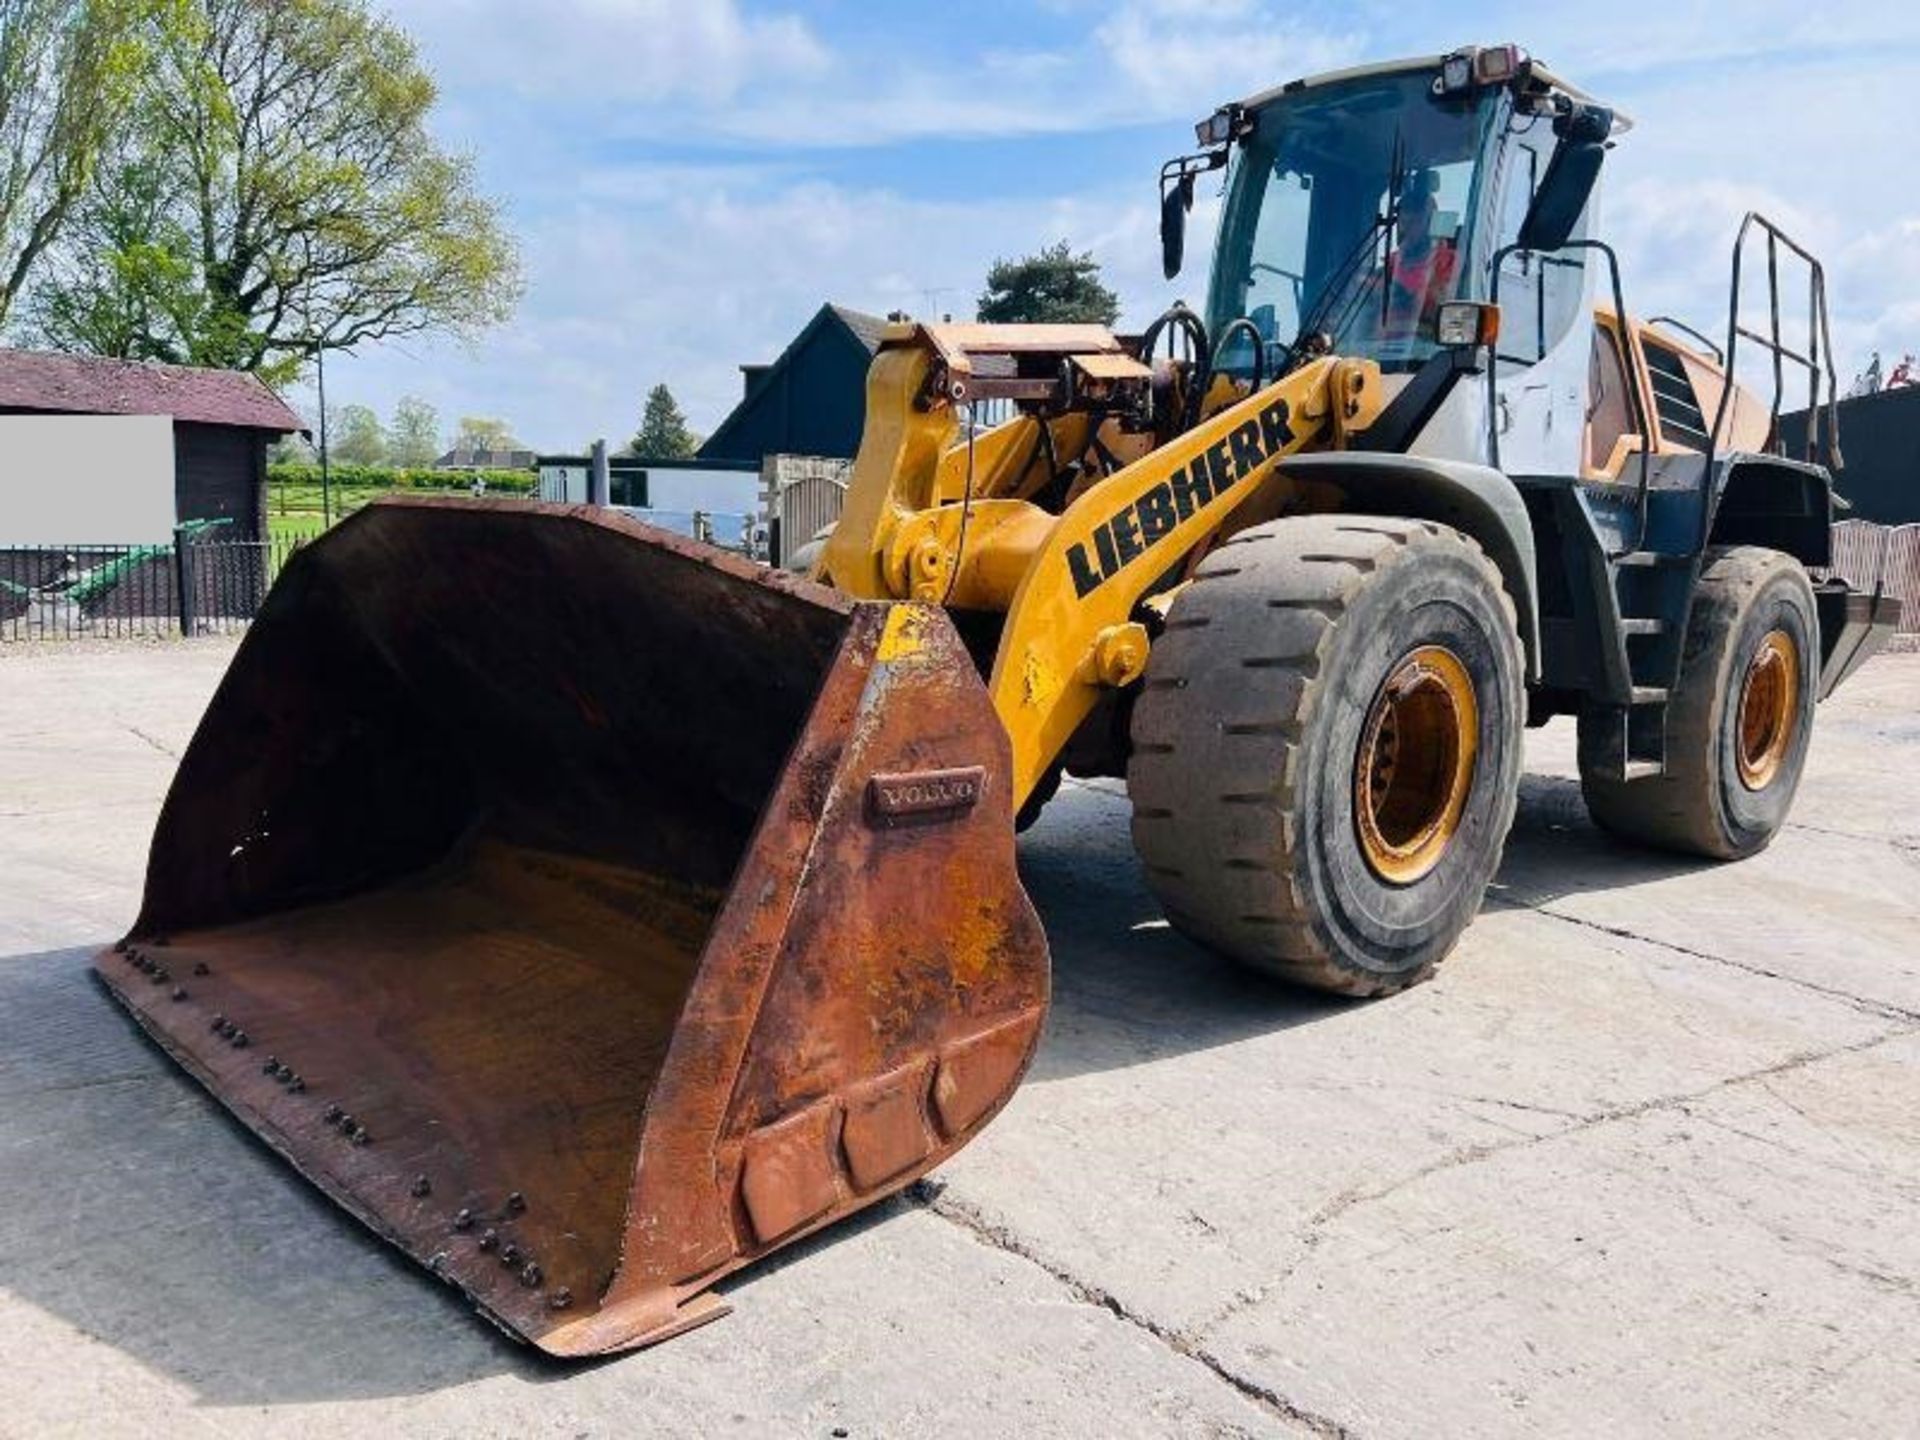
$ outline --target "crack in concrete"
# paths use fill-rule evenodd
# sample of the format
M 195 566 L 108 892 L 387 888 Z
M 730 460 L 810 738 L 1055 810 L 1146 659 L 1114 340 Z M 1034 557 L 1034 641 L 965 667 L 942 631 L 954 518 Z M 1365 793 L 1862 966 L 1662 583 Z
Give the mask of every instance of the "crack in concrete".
M 1588 919 L 1551 908 L 1551 902 L 1532 903 L 1514 900 L 1513 905 L 1541 915 L 1618 938 L 1630 940 L 1797 987 L 1843 1003 L 1875 1018 L 1910 1023 L 1920 1022 L 1920 1012 L 1858 995 L 1838 987 L 1828 986 L 1750 962 L 1697 949 L 1671 941 L 1641 934 L 1626 927 Z
M 156 1069 L 138 1071 L 86 1078 L 12 1090 L 0 1091 L 0 1102 L 123 1085 L 160 1078 L 165 1073 Z
M 1575 1123 L 1537 1135 L 1520 1135 L 1512 1139 L 1461 1146 L 1384 1184 L 1373 1188 L 1349 1187 L 1311 1215 L 1294 1235 L 1301 1247 L 1299 1254 L 1269 1282 L 1238 1292 L 1226 1305 L 1186 1332 L 1193 1344 L 1281 1289 L 1306 1265 L 1332 1225 L 1351 1212 L 1386 1199 L 1437 1174 L 1477 1164 L 1494 1157 L 1583 1134 L 1603 1126 L 1671 1110 L 1686 1112 L 1690 1105 L 1732 1087 L 1765 1081 L 1833 1058 L 1861 1052 L 1920 1032 L 1920 1023 L 1821 1050 L 1797 1052 L 1769 1065 L 1723 1078 L 1697 1090 L 1601 1109 L 1581 1117 Z
M 1920 849 L 1920 837 L 1912 837 L 1896 834 L 1873 834 L 1817 825 L 1801 821 L 1788 821 L 1783 824 L 1784 829 L 1868 843 L 1881 843 L 1906 852 Z
M 1063 1265 L 1045 1256 L 1006 1226 L 993 1221 L 976 1208 L 949 1194 L 943 1181 L 922 1180 L 907 1188 L 906 1201 L 965 1231 L 979 1243 L 1029 1263 L 1053 1279 L 1078 1303 L 1099 1307 L 1181 1357 L 1197 1363 L 1245 1399 L 1279 1419 L 1302 1427 L 1323 1440 L 1360 1440 L 1358 1432 L 1330 1417 L 1302 1406 L 1267 1385 L 1236 1372 L 1217 1356 L 1203 1349 L 1195 1338 L 1134 1310 L 1109 1291 L 1079 1277 Z
M 127 731 L 161 754 L 176 761 L 180 759 L 180 753 L 157 738 L 149 734 L 132 723 L 124 720 L 120 722 Z

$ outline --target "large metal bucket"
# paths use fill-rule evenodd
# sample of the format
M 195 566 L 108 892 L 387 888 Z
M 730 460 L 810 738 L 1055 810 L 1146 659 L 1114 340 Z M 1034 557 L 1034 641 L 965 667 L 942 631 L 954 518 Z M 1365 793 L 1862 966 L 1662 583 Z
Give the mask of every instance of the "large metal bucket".
M 141 1024 L 243 1121 L 326 1192 L 513 1332 L 558 1355 L 592 1354 L 656 1341 L 725 1312 L 707 1286 L 738 1266 L 898 1189 L 960 1147 L 1005 1103 L 1033 1053 L 1047 999 L 1046 942 L 1015 873 L 1006 740 L 961 643 L 939 610 L 859 602 L 607 513 L 550 506 L 409 500 L 371 506 L 295 557 L 266 601 L 184 758 L 156 831 L 139 922 L 95 967 Z

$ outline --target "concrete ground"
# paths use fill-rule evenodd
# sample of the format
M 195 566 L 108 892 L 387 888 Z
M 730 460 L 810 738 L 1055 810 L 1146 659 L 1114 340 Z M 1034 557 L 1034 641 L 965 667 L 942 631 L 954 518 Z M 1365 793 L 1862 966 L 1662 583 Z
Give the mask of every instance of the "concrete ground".
M 85 974 L 87 957 L 133 916 L 151 823 L 174 763 L 232 647 L 194 644 L 0 649 L 0 1136 L 0 1434 L 832 1435 L 1877 1435 L 1913 1432 L 1920 1409 L 1920 655 L 1879 658 L 1824 710 L 1793 824 L 1764 856 L 1724 868 L 1633 852 L 1596 834 L 1580 806 L 1568 726 L 1537 732 L 1509 856 L 1485 913 L 1433 983 L 1390 1002 L 1344 1004 L 1244 976 L 1169 932 L 1139 880 L 1117 785 L 1072 786 L 1022 845 L 1023 867 L 1055 947 L 1057 1002 L 1036 1073 L 997 1124 L 929 1184 L 726 1285 L 734 1315 L 658 1349 L 584 1367 L 549 1364 L 500 1337 L 308 1187 L 145 1042 Z

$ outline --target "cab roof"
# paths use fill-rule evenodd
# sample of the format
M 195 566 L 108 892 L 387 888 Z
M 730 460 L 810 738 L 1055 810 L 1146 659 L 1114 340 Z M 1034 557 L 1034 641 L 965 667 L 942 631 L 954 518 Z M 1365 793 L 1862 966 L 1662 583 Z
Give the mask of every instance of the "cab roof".
M 1437 72 L 1449 55 L 1455 51 L 1357 65 L 1292 80 L 1257 93 L 1241 102 L 1242 108 L 1255 109 L 1285 96 L 1363 78 L 1421 72 Z M 1527 74 L 1534 83 L 1550 93 L 1557 92 L 1582 103 L 1603 104 L 1593 96 L 1554 73 L 1541 61 L 1529 58 Z M 1632 127 L 1631 117 L 1615 109 L 1613 133 L 1623 134 Z

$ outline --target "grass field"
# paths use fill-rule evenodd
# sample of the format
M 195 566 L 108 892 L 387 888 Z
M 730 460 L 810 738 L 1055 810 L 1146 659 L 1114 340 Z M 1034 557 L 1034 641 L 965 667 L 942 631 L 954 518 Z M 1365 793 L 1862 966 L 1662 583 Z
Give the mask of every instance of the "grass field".
M 267 489 L 268 537 L 274 541 L 313 538 L 327 527 L 321 486 L 317 484 L 270 480 Z M 381 495 L 391 493 L 423 494 L 441 493 L 461 495 L 470 493 L 469 484 L 462 482 L 437 490 L 427 490 L 420 487 L 400 487 L 334 484 L 331 495 L 331 518 L 335 522 Z M 489 493 L 507 493 L 490 488 Z

